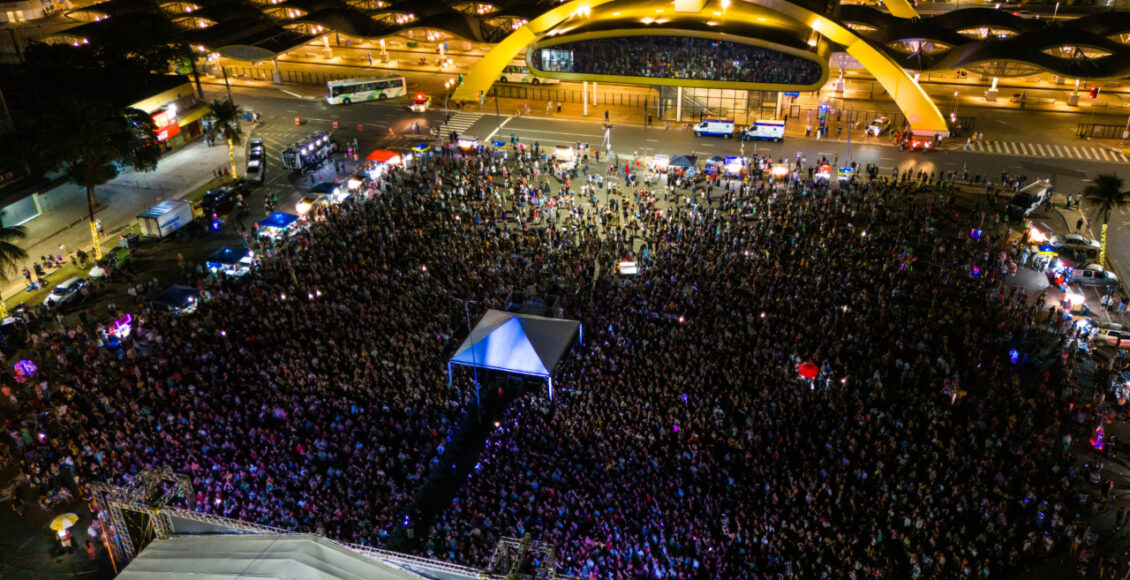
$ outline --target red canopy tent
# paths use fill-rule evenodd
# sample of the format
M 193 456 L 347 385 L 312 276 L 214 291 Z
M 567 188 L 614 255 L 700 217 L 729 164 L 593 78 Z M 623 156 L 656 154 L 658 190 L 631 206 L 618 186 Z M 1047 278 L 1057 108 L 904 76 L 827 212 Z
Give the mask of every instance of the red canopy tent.
M 400 154 L 392 151 L 384 150 L 375 150 L 369 154 L 366 158 L 367 161 L 383 163 L 391 163 L 395 164 L 400 162 Z

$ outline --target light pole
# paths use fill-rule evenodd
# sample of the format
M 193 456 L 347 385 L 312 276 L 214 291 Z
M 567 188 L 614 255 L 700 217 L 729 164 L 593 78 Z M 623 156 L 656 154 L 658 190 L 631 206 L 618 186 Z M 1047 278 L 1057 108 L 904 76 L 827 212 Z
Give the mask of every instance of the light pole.
M 444 105 L 444 110 L 445 114 L 443 126 L 446 128 L 448 121 L 449 116 L 448 111 L 448 99 L 451 93 L 450 90 L 455 81 L 450 79 L 444 83 L 445 92 Z

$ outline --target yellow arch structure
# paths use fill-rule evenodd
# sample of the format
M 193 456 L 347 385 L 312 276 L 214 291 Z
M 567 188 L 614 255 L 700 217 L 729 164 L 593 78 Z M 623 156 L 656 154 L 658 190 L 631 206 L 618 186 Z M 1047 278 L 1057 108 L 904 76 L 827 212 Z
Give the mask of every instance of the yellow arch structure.
M 866 68 L 892 97 L 915 132 L 948 135 L 948 127 L 944 117 L 930 98 L 912 78 L 892 59 L 866 42 L 849 29 L 825 16 L 783 0 L 744 0 L 781 14 L 808 27 L 834 42 L 846 47 L 846 51 Z M 453 94 L 453 99 L 476 100 L 481 92 L 487 92 L 506 66 L 526 47 L 547 35 L 550 30 L 570 19 L 576 19 L 579 23 L 591 18 L 599 18 L 601 14 L 593 15 L 594 8 L 619 0 L 573 0 L 555 7 L 524 25 L 499 43 L 474 66 Z M 670 5 L 660 0 L 644 0 L 662 9 Z M 906 0 L 899 0 L 887 3 L 895 14 L 894 6 L 901 2 L 913 12 Z M 727 18 L 743 18 L 741 11 L 727 13 Z

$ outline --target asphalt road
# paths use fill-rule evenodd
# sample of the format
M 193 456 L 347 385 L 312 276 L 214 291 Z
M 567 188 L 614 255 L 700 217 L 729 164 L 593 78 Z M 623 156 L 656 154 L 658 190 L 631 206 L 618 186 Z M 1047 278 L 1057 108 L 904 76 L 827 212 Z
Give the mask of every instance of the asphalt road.
M 415 141 L 413 126 L 418 122 L 424 135 L 429 128 L 440 128 L 444 115 L 441 103 L 433 103 L 433 109 L 423 114 L 409 112 L 402 101 L 333 106 L 314 96 L 298 98 L 273 88 L 236 88 L 235 95 L 238 105 L 263 114 L 264 124 L 253 129 L 252 137 L 266 140 L 269 162 L 264 185 L 251 200 L 252 218 L 258 219 L 263 210 L 261 192 L 278 194 L 282 211 L 291 211 L 308 182 L 295 184 L 281 168 L 280 149 L 312 132 L 332 129 L 333 120 L 339 122 L 338 136 L 344 140 L 357 139 L 362 154 L 377 148 Z M 1057 192 L 1078 194 L 1097 173 L 1114 172 L 1130 182 L 1130 166 L 1088 141 L 1086 158 L 1069 159 L 1040 156 L 1033 150 L 1031 155 L 1021 156 L 949 148 L 924 154 L 900 151 L 883 138 L 866 137 L 854 132 L 850 146 L 844 141 L 790 138 L 780 143 L 745 142 L 745 154 L 771 152 L 773 157 L 795 159 L 798 153 L 812 161 L 823 158 L 878 164 L 882 175 L 891 175 L 894 169 L 933 172 L 955 170 L 990 177 L 998 183 L 1002 172 L 1052 180 Z M 526 145 L 575 145 L 579 141 L 600 149 L 604 133 L 599 122 L 502 116 L 496 117 L 492 111 L 453 113 L 461 134 L 478 136 L 482 142 L 491 137 L 509 139 L 511 133 Z M 717 138 L 696 138 L 692 133 L 659 127 L 615 126 L 610 134 L 613 151 L 622 156 L 664 154 L 672 156 L 696 153 L 702 160 L 713 155 L 739 155 L 743 143 Z M 1109 243 L 1111 258 L 1119 272 L 1130 274 L 1130 209 L 1121 209 L 1112 216 Z M 1064 115 L 1015 112 L 995 112 L 989 123 L 1001 123 L 1032 138 L 1032 142 L 1051 143 L 1057 139 L 1041 139 L 1046 117 L 1058 119 Z M 209 97 L 222 97 L 222 90 L 213 86 L 206 91 Z M 314 180 L 331 180 L 336 176 L 327 171 Z M 294 125 L 296 115 L 306 120 L 303 126 Z

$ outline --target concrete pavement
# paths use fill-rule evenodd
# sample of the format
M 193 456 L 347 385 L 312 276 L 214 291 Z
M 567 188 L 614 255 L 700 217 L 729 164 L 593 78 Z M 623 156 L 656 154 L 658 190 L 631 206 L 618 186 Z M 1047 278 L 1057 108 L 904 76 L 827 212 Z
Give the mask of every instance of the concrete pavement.
M 144 173 L 128 170 L 110 182 L 96 188 L 95 193 L 98 204 L 95 215 L 103 224 L 103 246 L 116 246 L 118 233 L 136 222 L 136 216 L 160 201 L 180 198 L 213 178 L 210 170 L 230 165 L 227 147 L 218 144 L 210 148 L 201 140 L 162 156 L 154 173 Z M 22 244 L 29 256 L 25 264 L 28 268 L 43 255 L 63 253 L 65 259 L 79 249 L 89 250 L 91 246 L 85 188 L 67 182 L 40 195 L 44 214 L 25 225 L 29 234 Z M 6 300 L 26 291 L 22 276 L 17 274 L 3 284 L 0 294 Z

